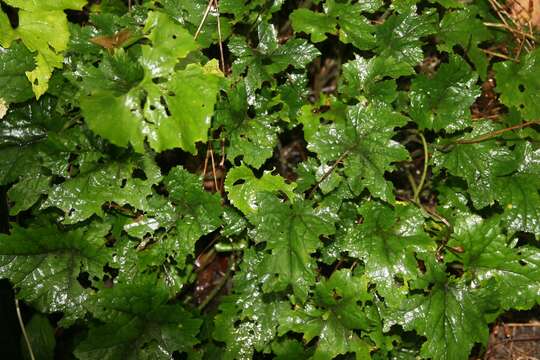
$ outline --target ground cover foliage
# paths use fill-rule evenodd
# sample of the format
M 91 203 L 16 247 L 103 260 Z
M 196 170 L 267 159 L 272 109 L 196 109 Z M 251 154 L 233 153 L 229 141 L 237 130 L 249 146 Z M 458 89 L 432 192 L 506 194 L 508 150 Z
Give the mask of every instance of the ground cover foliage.
M 35 358 L 120 359 L 240 359 L 263 358 L 290 359 L 417 359 L 464 359 L 485 349 L 490 325 L 505 311 L 531 309 L 540 300 L 540 132 L 540 50 L 516 42 L 516 33 L 484 23 L 501 23 L 489 1 L 346 0 L 268 1 L 145 0 L 132 2 L 69 0 L 3 0 L 0 15 L 0 183 L 8 194 L 10 233 L 0 235 L 0 277 L 10 279 L 18 298 L 31 307 L 25 328 Z

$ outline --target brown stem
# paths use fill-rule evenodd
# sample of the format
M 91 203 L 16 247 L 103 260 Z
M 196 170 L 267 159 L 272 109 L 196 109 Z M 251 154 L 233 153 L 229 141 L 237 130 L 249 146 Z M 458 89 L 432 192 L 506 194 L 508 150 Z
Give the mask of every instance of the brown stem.
M 473 144 L 485 141 L 498 136 L 506 132 L 526 127 L 537 124 L 540 124 L 540 120 L 534 120 L 536 121 L 531 121 L 520 124 L 490 132 L 482 135 L 478 137 L 472 139 L 468 139 L 460 140 L 456 141 L 457 144 Z

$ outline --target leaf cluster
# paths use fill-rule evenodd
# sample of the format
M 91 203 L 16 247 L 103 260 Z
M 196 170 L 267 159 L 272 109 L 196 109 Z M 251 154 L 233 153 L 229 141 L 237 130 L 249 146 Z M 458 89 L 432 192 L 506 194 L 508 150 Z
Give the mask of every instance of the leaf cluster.
M 271 1 L 142 0 L 138 1 L 103 0 L 97 4 L 79 0 L 5 1 L 0 14 L 0 111 L 0 171 L 0 185 L 8 198 L 10 234 L 0 234 L 0 278 L 9 278 L 18 298 L 30 305 L 34 314 L 26 326 L 34 352 L 44 359 L 53 357 L 55 328 L 64 328 L 76 335 L 67 352 L 78 359 L 247 359 L 269 357 L 280 359 L 415 359 L 467 359 L 473 349 L 486 348 L 489 324 L 506 311 L 531 309 L 540 302 L 540 156 L 539 137 L 540 50 L 510 53 L 516 60 L 494 58 L 488 50 L 513 41 L 504 31 L 483 25 L 494 20 L 488 2 L 347 0 Z M 471 115 L 471 108 L 483 107 L 490 91 L 500 110 L 496 118 Z M 85 20 L 76 22 L 67 15 L 76 13 Z

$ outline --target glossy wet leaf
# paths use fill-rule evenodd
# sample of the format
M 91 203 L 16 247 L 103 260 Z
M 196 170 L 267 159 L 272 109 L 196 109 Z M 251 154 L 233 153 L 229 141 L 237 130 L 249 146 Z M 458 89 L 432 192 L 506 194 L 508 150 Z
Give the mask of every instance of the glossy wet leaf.
M 339 35 L 340 40 L 346 43 L 351 43 L 359 49 L 368 49 L 374 46 L 374 41 L 373 34 L 374 28 L 362 14 L 364 12 L 374 12 L 382 4 L 376 1 L 368 2 L 362 2 L 353 4 L 348 3 L 340 3 L 333 1 L 328 1 L 324 7 L 324 13 L 315 12 L 305 8 L 301 8 L 294 11 L 291 15 L 292 24 L 295 31 L 310 34 L 313 42 L 321 42 L 327 38 L 326 34 Z
M 324 163 L 328 163 L 342 160 L 344 167 L 344 173 L 350 186 L 354 193 L 360 194 L 366 187 L 372 195 L 390 202 L 394 200 L 392 184 L 384 179 L 385 173 L 394 169 L 393 162 L 407 160 L 408 152 L 397 142 L 391 139 L 394 135 L 394 128 L 405 124 L 408 120 L 401 115 L 392 111 L 388 106 L 381 103 L 374 103 L 366 106 L 360 104 L 347 108 L 347 118 L 328 125 L 321 126 L 309 145 L 309 149 L 317 153 L 320 160 Z
M 459 46 L 467 52 L 469 58 L 475 66 L 477 71 L 482 79 L 487 75 L 488 60 L 485 54 L 479 49 L 478 45 L 483 42 L 492 39 L 493 36 L 477 17 L 478 9 L 472 6 L 461 10 L 446 13 L 439 24 L 440 28 L 438 36 L 442 42 L 436 46 L 440 49 L 452 53 L 455 45 Z
M 0 82 L 3 84 L 0 88 L 0 97 L 9 103 L 14 102 L 21 102 L 30 99 L 33 95 L 31 85 L 27 78 L 25 73 L 32 70 L 34 65 L 32 54 L 21 42 L 14 42 L 10 48 L 0 47 Z
M 466 271 L 470 273 L 476 286 L 480 286 L 491 279 L 496 279 L 498 296 L 504 309 L 513 308 L 528 308 L 540 301 L 540 289 L 538 285 L 540 280 L 540 256 L 534 248 L 527 246 L 518 246 L 502 233 L 499 219 L 495 218 L 486 221 L 478 216 L 468 216 L 459 219 L 455 226 L 454 234 L 448 245 L 452 247 L 463 247 L 463 254 L 456 254 L 447 261 L 455 260 L 463 263 Z
M 278 141 L 278 134 L 279 128 L 275 126 L 276 116 L 266 114 L 262 114 L 252 117 L 248 115 L 248 108 L 246 88 L 243 84 L 240 84 L 228 92 L 228 101 L 220 104 L 218 110 L 216 111 L 217 123 L 223 126 L 229 140 L 228 155 L 230 159 L 236 159 L 241 157 L 244 163 L 259 169 L 266 160 L 272 156 L 274 148 Z
M 456 360 L 467 358 L 471 349 L 475 343 L 486 343 L 488 336 L 488 330 L 482 312 L 485 308 L 485 300 L 469 288 L 459 284 L 449 283 L 436 284 L 426 295 L 415 295 L 403 303 L 401 307 L 387 318 L 392 322 L 396 322 L 408 330 L 414 330 L 419 334 L 428 338 L 423 344 L 421 350 L 422 357 L 435 359 Z
M 267 249 L 271 250 L 273 256 L 267 257 L 266 268 L 268 273 L 274 275 L 264 285 L 265 291 L 283 291 L 287 286 L 291 286 L 295 295 L 304 302 L 307 297 L 310 285 L 315 279 L 315 272 L 316 264 L 312 255 L 322 244 L 320 236 L 333 234 L 335 217 L 325 209 L 313 209 L 309 202 L 284 203 L 272 195 L 268 195 L 263 197 L 260 203 L 260 211 L 250 218 L 255 227 L 252 235 L 255 241 L 266 243 Z
M 540 81 L 538 75 L 540 72 L 540 50 L 536 50 L 522 55 L 519 63 L 511 61 L 505 61 L 494 65 L 495 76 L 497 81 L 496 91 L 501 94 L 500 98 L 502 103 L 510 107 L 512 106 L 517 108 L 526 120 L 533 120 L 540 117 L 540 97 L 539 99 Z
M 50 190 L 47 200 L 42 204 L 42 208 L 55 207 L 64 212 L 63 223 L 70 224 L 85 220 L 95 214 L 99 216 L 103 216 L 103 206 L 120 206 L 129 205 L 137 209 L 146 209 L 146 198 L 152 194 L 152 185 L 160 180 L 159 169 L 148 159 L 141 159 L 137 161 L 119 162 L 111 161 L 101 165 L 97 165 L 55 186 Z M 132 175 L 136 169 L 142 170 L 147 178 L 143 180 Z
M 233 64 L 232 69 L 234 74 L 240 75 L 247 70 L 245 77 L 245 84 L 248 97 L 248 103 L 253 104 L 255 99 L 255 91 L 260 88 L 264 81 L 271 81 L 274 74 L 278 73 L 284 70 L 289 66 L 301 69 L 316 58 L 320 53 L 313 45 L 301 39 L 293 39 L 281 45 L 278 42 L 276 28 L 272 25 L 260 23 L 258 29 L 259 45 L 254 49 L 250 48 L 244 39 L 239 37 L 233 37 L 229 42 L 229 48 L 236 59 Z
M 215 327 L 213 333 L 214 339 L 228 344 L 223 354 L 223 359 L 252 359 L 255 350 L 262 351 L 271 341 L 276 336 L 279 314 L 285 312 L 288 306 L 285 302 L 265 300 L 260 284 L 263 280 L 264 273 L 263 254 L 250 249 L 245 252 L 243 261 L 240 267 L 240 271 L 234 278 L 235 289 L 233 294 L 224 299 L 220 306 L 220 313 L 215 317 L 214 322 Z
M 368 60 L 359 56 L 343 65 L 343 75 L 342 79 L 343 83 L 339 91 L 348 96 L 355 97 L 366 96 L 368 99 L 383 102 L 391 102 L 397 97 L 397 83 L 393 80 L 389 80 L 388 77 L 395 78 L 411 74 L 411 69 L 406 63 L 400 62 L 391 57 L 375 57 Z
M 404 12 L 398 15 L 394 14 L 388 17 L 384 23 L 377 28 L 375 35 L 377 45 L 376 50 L 379 56 L 386 57 L 390 56 L 394 58 L 398 61 L 406 63 L 411 68 L 421 62 L 423 58 L 423 52 L 421 47 L 423 44 L 423 37 L 427 36 L 436 32 L 436 24 L 438 17 L 436 13 L 432 9 L 426 10 L 421 14 L 417 15 L 416 10 L 416 6 L 413 5 Z
M 82 0 L 56 1 L 47 0 L 39 1 L 6 0 L 6 4 L 19 8 L 19 26 L 15 29 L 13 34 L 8 40 L 19 38 L 30 51 L 37 52 L 35 59 L 36 67 L 31 71 L 27 71 L 26 75 L 32 86 L 36 99 L 44 94 L 48 87 L 48 82 L 55 68 L 61 68 L 63 58 L 62 53 L 67 47 L 69 36 L 67 18 L 64 9 L 81 10 L 86 3 Z M 2 47 L 10 47 L 9 41 L 3 41 Z
M 377 203 L 367 202 L 360 207 L 358 211 L 363 220 L 361 224 L 353 227 L 339 238 L 331 246 L 331 251 L 342 252 L 347 252 L 349 256 L 362 260 L 365 265 L 365 274 L 370 280 L 377 285 L 377 291 L 384 296 L 391 297 L 400 293 L 406 293 L 407 289 L 411 287 L 410 282 L 422 275 L 418 266 L 417 257 L 435 252 L 436 245 L 421 228 L 424 220 L 420 211 L 411 206 L 398 205 L 395 210 Z
M 518 144 L 513 151 L 506 147 L 497 145 L 496 140 L 489 140 L 477 143 L 456 145 L 449 152 L 436 154 L 435 161 L 439 167 L 444 167 L 453 175 L 464 178 L 468 185 L 468 190 L 475 207 L 479 209 L 497 202 L 504 209 L 503 218 L 511 229 L 539 233 L 540 227 L 538 216 L 540 209 L 538 190 L 540 186 L 538 179 L 539 169 L 538 164 L 540 153 L 529 144 Z M 476 128 L 467 138 L 474 138 L 488 130 L 492 130 L 492 125 L 486 124 Z
M 55 226 L 37 226 L 27 229 L 15 225 L 11 231 L 11 235 L 0 234 L 0 277 L 9 277 L 15 287 L 19 289 L 18 296 L 32 304 L 42 312 L 63 312 L 64 316 L 62 322 L 67 325 L 84 316 L 86 312 L 85 304 L 91 296 L 92 290 L 81 285 L 79 278 L 83 272 L 88 272 L 91 283 L 94 276 L 101 280 L 103 273 L 103 268 L 110 257 L 110 252 L 105 246 L 105 237 L 111 226 L 107 224 L 94 223 L 87 228 L 83 227 L 64 233 Z
M 281 193 L 285 195 L 292 201 L 295 197 L 294 191 L 295 183 L 287 184 L 282 177 L 273 175 L 269 172 L 264 172 L 260 178 L 255 177 L 252 171 L 244 165 L 229 170 L 225 183 L 225 188 L 228 194 L 229 199 L 233 205 L 243 212 L 246 216 L 257 212 L 260 206 L 259 202 L 259 198 L 262 193 L 269 192 L 277 195 Z
M 441 65 L 436 73 L 431 78 L 421 74 L 413 80 L 410 93 L 411 103 L 410 115 L 420 127 L 435 130 L 445 130 L 450 133 L 463 129 L 470 125 L 471 120 L 470 107 L 480 94 L 480 88 L 476 84 L 478 77 L 460 56 L 450 56 L 449 63 Z
M 197 176 L 180 167 L 174 167 L 164 179 L 164 184 L 169 196 L 169 200 L 156 196 L 148 201 L 145 214 L 124 225 L 124 230 L 130 235 L 140 238 L 165 230 L 168 236 L 160 238 L 157 244 L 152 245 L 149 250 L 155 257 L 156 262 L 164 261 L 167 256 L 174 256 L 180 267 L 184 266 L 186 256 L 194 252 L 195 242 L 202 236 L 214 231 L 221 223 L 222 206 L 219 196 L 204 191 L 201 179 Z
M 194 345 L 198 343 L 196 336 L 199 330 L 201 321 L 195 318 L 180 305 L 167 304 L 168 294 L 165 288 L 156 285 L 150 279 L 140 278 L 135 284 L 118 284 L 110 289 L 102 289 L 88 306 L 89 310 L 95 318 L 100 320 L 102 324 L 96 323 L 91 326 L 87 338 L 76 347 L 75 354 L 80 359 L 109 359 L 113 360 L 146 358 L 150 356 L 155 359 L 170 359 L 175 351 L 184 351 L 191 352 Z M 147 353 L 147 346 L 151 350 Z
M 350 353 L 355 353 L 357 358 L 370 358 L 370 345 L 358 336 L 354 329 L 365 329 L 369 327 L 369 319 L 362 310 L 363 302 L 371 300 L 371 296 L 367 293 L 367 282 L 363 279 L 354 276 L 347 270 L 335 271 L 330 278 L 317 284 L 315 290 L 315 304 L 309 304 L 286 313 L 280 318 L 279 334 L 284 334 L 290 331 L 302 333 L 304 341 L 309 342 L 315 337 L 319 337 L 313 359 L 332 359 L 339 355 Z

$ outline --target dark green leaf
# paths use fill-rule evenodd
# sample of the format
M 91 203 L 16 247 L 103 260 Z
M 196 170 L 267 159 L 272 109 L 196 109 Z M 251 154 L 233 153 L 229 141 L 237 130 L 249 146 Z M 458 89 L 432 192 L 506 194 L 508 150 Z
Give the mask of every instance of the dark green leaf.
M 470 106 L 480 94 L 480 88 L 476 84 L 478 77 L 470 68 L 468 64 L 460 57 L 456 55 L 451 55 L 448 64 L 443 64 L 432 78 L 425 75 L 420 75 L 413 80 L 410 93 L 411 103 L 410 115 L 420 127 L 435 130 L 445 130 L 449 133 L 464 129 L 471 124 Z
M 27 229 L 16 226 L 12 229 L 12 235 L 0 235 L 0 277 L 9 278 L 16 288 L 20 289 L 18 296 L 36 306 L 40 311 L 49 313 L 60 311 L 64 313 L 63 324 L 69 324 L 82 317 L 86 312 L 85 305 L 92 293 L 91 289 L 85 288 L 78 282 L 82 272 L 88 273 L 91 280 L 95 277 L 100 280 L 103 276 L 103 268 L 110 258 L 110 251 L 105 247 L 106 237 L 111 225 L 95 223 L 87 228 L 81 228 L 68 232 L 62 232 L 54 226 L 45 227 L 37 226 Z

